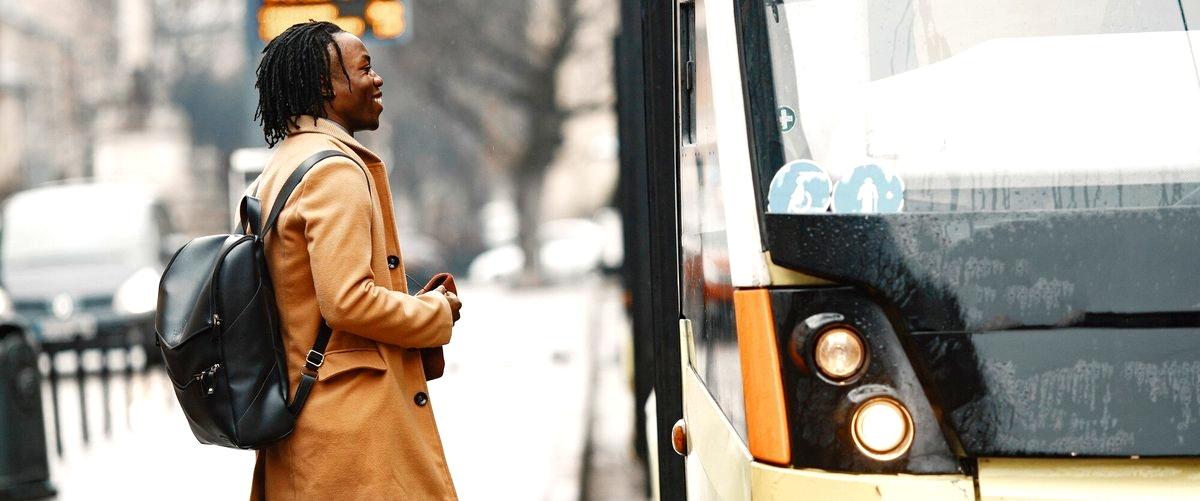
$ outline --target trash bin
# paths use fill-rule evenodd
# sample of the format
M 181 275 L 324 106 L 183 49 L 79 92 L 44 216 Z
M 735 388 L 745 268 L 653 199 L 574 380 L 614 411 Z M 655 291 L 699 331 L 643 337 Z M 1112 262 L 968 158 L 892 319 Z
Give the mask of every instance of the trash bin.
M 0 499 L 37 499 L 55 495 L 54 489 L 50 486 L 46 438 L 40 384 L 41 379 L 35 352 L 21 330 L 0 330 Z

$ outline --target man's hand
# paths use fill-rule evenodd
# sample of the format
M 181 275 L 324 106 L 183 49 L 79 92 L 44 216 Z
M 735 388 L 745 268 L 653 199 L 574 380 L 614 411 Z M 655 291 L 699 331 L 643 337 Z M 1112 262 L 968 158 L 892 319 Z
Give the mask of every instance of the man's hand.
M 435 290 L 439 292 L 447 298 L 451 308 L 453 321 L 456 322 L 461 318 L 460 311 L 462 307 L 462 304 L 457 295 L 449 291 L 443 286 L 438 286 Z

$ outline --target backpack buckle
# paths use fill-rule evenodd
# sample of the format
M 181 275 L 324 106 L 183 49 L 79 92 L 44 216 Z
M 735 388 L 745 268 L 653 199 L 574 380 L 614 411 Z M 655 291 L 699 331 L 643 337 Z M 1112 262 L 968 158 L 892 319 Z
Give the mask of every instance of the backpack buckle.
M 323 354 L 314 350 L 310 350 L 306 357 L 306 363 L 314 369 L 320 368 L 323 364 L 324 358 Z

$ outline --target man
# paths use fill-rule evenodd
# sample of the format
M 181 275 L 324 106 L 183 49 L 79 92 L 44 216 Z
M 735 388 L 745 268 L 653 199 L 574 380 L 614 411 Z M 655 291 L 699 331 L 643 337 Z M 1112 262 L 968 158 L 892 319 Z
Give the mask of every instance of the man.
M 878 190 L 873 179 L 869 177 L 864 180 L 857 194 L 857 199 L 860 203 L 859 213 L 873 213 L 877 212 L 879 195 Z
M 258 453 L 251 498 L 275 501 L 299 499 L 456 499 L 432 411 L 419 349 L 446 345 L 461 305 L 456 296 L 442 288 L 417 296 L 408 295 L 384 162 L 353 138 L 355 132 L 377 129 L 382 108 L 382 79 L 372 69 L 370 55 L 361 40 L 326 21 L 294 25 L 267 45 L 257 73 L 258 112 L 267 142 L 276 149 L 254 188 L 264 207 L 271 207 L 286 179 L 305 160 L 320 150 L 339 150 L 354 158 L 334 157 L 319 163 L 306 175 L 282 210 L 275 233 L 266 237 L 267 260 L 277 296 L 290 375 L 301 369 L 323 319 L 333 331 L 316 384 L 290 436 Z M 292 377 L 291 391 L 294 395 L 298 378 Z

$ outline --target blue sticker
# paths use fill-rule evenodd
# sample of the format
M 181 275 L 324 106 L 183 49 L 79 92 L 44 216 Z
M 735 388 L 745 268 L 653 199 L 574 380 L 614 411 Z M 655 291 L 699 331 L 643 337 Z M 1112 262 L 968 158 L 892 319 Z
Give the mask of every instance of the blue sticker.
M 834 188 L 832 206 L 835 213 L 898 213 L 903 210 L 904 198 L 904 184 L 900 177 L 895 175 L 877 164 L 868 164 L 857 166 L 848 177 L 840 180 Z
M 796 160 L 786 164 L 777 171 L 770 184 L 768 195 L 768 212 L 779 213 L 818 213 L 827 211 L 831 202 L 832 182 L 827 172 L 811 160 Z

